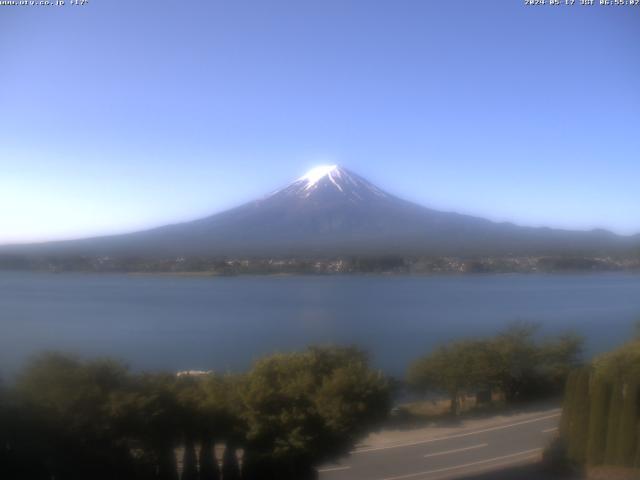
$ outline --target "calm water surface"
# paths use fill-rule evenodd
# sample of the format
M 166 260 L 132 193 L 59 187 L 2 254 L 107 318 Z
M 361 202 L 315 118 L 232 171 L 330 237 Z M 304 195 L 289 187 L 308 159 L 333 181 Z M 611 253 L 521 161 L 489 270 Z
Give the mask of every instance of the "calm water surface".
M 288 351 L 313 343 L 356 344 L 370 351 L 375 364 L 391 373 L 400 374 L 409 362 L 438 343 L 455 338 L 491 334 L 517 318 L 542 323 L 544 334 L 574 329 L 586 335 L 589 355 L 608 349 L 630 338 L 633 322 L 640 317 L 640 275 L 612 274 L 584 275 L 494 275 L 430 277 L 404 276 L 248 277 L 223 278 L 73 274 L 0 273 L 0 375 L 11 375 L 32 353 L 46 349 L 59 349 L 85 354 L 118 356 L 137 369 L 198 369 L 237 370 L 245 368 L 258 356 L 275 351 Z

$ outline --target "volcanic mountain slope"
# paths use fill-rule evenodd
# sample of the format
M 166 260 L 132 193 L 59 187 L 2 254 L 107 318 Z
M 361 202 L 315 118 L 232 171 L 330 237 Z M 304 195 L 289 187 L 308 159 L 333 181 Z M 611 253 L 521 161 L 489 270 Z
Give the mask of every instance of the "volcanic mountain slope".
M 611 253 L 625 250 L 639 243 L 637 237 L 623 237 L 601 230 L 585 232 L 524 227 L 463 215 L 432 210 L 398 198 L 380 189 L 358 175 L 342 167 L 333 165 L 317 167 L 286 187 L 262 199 L 198 220 L 130 234 L 37 245 L 38 250 L 51 254 L 168 256 L 185 255 L 236 256 L 317 256 L 386 254 L 401 255 L 429 255 L 588 254 Z M 24 247 L 16 249 L 24 252 Z

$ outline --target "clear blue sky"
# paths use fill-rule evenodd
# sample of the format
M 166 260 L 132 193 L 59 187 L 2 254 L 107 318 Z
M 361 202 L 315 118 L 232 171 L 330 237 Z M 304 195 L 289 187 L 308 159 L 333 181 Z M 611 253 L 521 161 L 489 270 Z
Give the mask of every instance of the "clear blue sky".
M 351 1 L 347 0 L 283 1 L 145 1 L 91 0 L 85 7 L 0 7 L 0 243 L 76 237 L 126 231 L 199 217 L 263 195 L 299 176 L 317 163 L 338 163 L 361 174 L 388 191 L 429 206 L 525 224 L 578 228 L 605 227 L 621 233 L 640 233 L 640 7 L 525 7 L 522 1 Z

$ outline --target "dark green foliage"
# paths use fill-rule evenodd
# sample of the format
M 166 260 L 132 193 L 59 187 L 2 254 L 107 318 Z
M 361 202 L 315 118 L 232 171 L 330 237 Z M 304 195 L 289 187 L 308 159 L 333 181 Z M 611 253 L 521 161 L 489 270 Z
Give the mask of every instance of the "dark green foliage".
M 548 391 L 553 392 L 561 392 L 569 372 L 580 366 L 584 340 L 581 336 L 571 332 L 552 337 L 548 338 L 542 342 L 536 345 L 536 349 L 535 357 L 538 364 L 536 370 L 538 375 Z
M 638 440 L 636 448 L 635 459 L 634 457 L 633 467 L 640 469 L 640 422 L 638 423 L 637 436 Z
M 541 340 L 536 340 L 537 324 L 525 322 L 515 322 L 490 342 L 490 350 L 495 353 L 494 373 L 496 377 L 496 385 L 503 392 L 508 403 L 512 403 L 560 394 L 563 390 L 568 373 L 579 366 L 582 352 L 583 339 L 579 335 L 568 333 Z
M 576 381 L 578 377 L 578 371 L 571 371 L 567 378 L 565 392 L 563 402 L 563 407 L 559 430 L 562 438 L 568 439 L 570 431 L 571 417 L 574 413 L 573 403 L 574 401 L 576 389 Z
M 567 452 L 568 449 L 566 439 L 562 436 L 557 436 L 545 448 L 542 455 L 542 461 L 545 471 L 549 472 L 549 478 L 575 478 L 575 465 L 569 460 Z
M 309 474 L 309 469 L 314 465 L 341 455 L 350 450 L 358 439 L 369 429 L 387 415 L 389 408 L 389 386 L 382 375 L 369 369 L 366 355 L 354 348 L 312 348 L 304 352 L 286 355 L 275 355 L 259 361 L 247 376 L 243 392 L 243 417 L 248 427 L 246 447 L 252 454 L 254 462 L 277 469 L 277 479 L 298 479 Z
M 498 335 L 492 342 L 491 348 L 495 353 L 495 376 L 497 385 L 505 395 L 505 399 L 509 404 L 522 399 L 523 395 L 537 383 L 536 371 L 538 367 L 537 350 L 534 339 L 537 326 L 533 324 L 520 322 L 512 325 L 504 332 Z
M 219 480 L 220 476 L 218 464 L 213 451 L 213 443 L 208 435 L 202 441 L 200 449 L 200 480 Z
M 605 458 L 605 463 L 626 466 L 631 466 L 635 464 L 639 445 L 638 422 L 639 411 L 638 384 L 640 377 L 640 339 L 636 339 L 619 348 L 596 359 L 594 363 L 597 376 L 611 381 L 614 385 L 607 419 L 608 425 Z
M 258 458 L 251 450 L 245 449 L 243 456 L 241 474 L 243 480 L 264 480 L 268 479 L 268 475 L 266 475 L 266 469 L 264 465 L 260 465 Z
M 576 381 L 578 378 L 578 370 L 570 372 L 567 378 L 567 382 L 564 393 L 564 398 L 562 404 L 562 416 L 560 419 L 560 436 L 568 440 L 570 431 L 570 426 L 572 423 L 572 418 L 571 418 L 575 411 L 573 407 L 573 403 L 575 399 L 576 387 Z
M 226 448 L 225 448 L 222 461 L 222 476 L 223 480 L 240 480 L 240 470 L 237 457 L 235 445 L 231 442 L 227 442 Z
M 60 354 L 48 354 L 35 359 L 23 373 L 11 391 L 0 390 L 0 478 L 11 480 L 115 480 L 178 480 L 175 448 L 184 447 L 182 480 L 229 480 L 240 480 L 240 470 L 235 452 L 241 447 L 247 451 L 246 477 L 274 480 L 302 480 L 315 478 L 314 464 L 345 454 L 370 427 L 386 416 L 389 408 L 389 387 L 383 376 L 369 368 L 366 355 L 353 348 L 312 348 L 302 353 L 272 356 L 259 362 L 244 376 L 215 376 L 177 378 L 174 374 L 133 375 L 121 364 L 107 360 L 84 361 Z M 213 452 L 213 436 L 228 440 L 221 473 L 218 468 Z M 197 442 L 201 442 L 200 466 L 194 449 Z
M 605 455 L 607 434 L 607 422 L 612 392 L 611 384 L 607 380 L 599 378 L 595 378 L 592 382 L 589 422 L 589 434 L 587 450 L 587 462 L 592 465 L 602 465 L 605 459 Z
M 33 360 L 18 380 L 15 393 L 17 409 L 16 423 L 11 448 L 19 468 L 40 463 L 40 459 L 48 459 L 40 464 L 54 476 L 61 479 L 90 478 L 96 479 L 131 478 L 135 475 L 143 476 L 148 465 L 134 462 L 130 454 L 128 438 L 121 434 L 119 422 L 112 409 L 115 399 L 129 387 L 126 368 L 120 364 L 106 360 L 83 362 L 75 358 L 58 354 L 45 354 Z
M 183 471 L 181 476 L 181 480 L 198 480 L 198 471 L 197 466 L 198 462 L 193 441 L 187 440 L 184 445 L 183 460 Z
M 636 447 L 638 439 L 638 422 L 639 418 L 638 405 L 639 398 L 638 383 L 626 382 L 623 388 L 623 401 L 618 428 L 618 436 L 616 444 L 617 455 L 616 456 L 616 463 L 620 465 L 627 466 L 633 465 L 635 459 Z
M 568 434 L 569 441 L 568 456 L 570 460 L 579 464 L 585 463 L 586 458 L 589 422 L 589 388 L 590 372 L 586 369 L 582 369 L 577 373 L 574 385 L 574 392 L 572 396 L 571 409 L 572 412 L 569 417 Z
M 586 380 L 585 371 L 574 371 L 568 376 L 561 425 L 561 437 L 567 445 L 569 458 L 575 462 L 582 464 L 586 462 L 592 465 L 615 465 L 640 468 L 640 340 L 635 340 L 598 358 L 592 363 L 590 379 Z M 589 425 L 586 446 L 586 455 L 583 455 L 585 432 L 584 425 Z M 584 385 L 588 381 L 591 386 L 587 393 Z

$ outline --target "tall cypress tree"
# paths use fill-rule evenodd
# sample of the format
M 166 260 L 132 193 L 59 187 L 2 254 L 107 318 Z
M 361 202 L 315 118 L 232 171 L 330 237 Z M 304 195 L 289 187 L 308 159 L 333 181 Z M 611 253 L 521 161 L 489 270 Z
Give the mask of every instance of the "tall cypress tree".
M 638 387 L 637 383 L 627 382 L 623 388 L 623 400 L 618 429 L 616 463 L 623 466 L 633 466 L 636 450 L 638 422 Z
M 257 454 L 249 448 L 245 447 L 242 462 L 241 476 L 242 480 L 270 480 L 272 477 L 269 466 L 261 456 Z
M 194 444 L 191 439 L 187 439 L 184 446 L 183 459 L 183 469 L 181 477 L 181 480 L 198 480 L 197 459 Z
M 213 447 L 214 447 L 213 443 L 208 435 L 205 435 L 202 441 L 200 449 L 200 480 L 220 480 L 220 474 L 217 460 L 215 457 Z
M 571 418 L 574 413 L 573 403 L 575 386 L 577 375 L 576 370 L 569 373 L 566 383 L 563 404 L 562 416 L 560 423 L 560 435 L 568 441 L 569 439 L 569 432 L 571 423 Z
M 640 423 L 639 421 L 637 428 L 637 439 L 638 437 L 634 462 L 634 467 L 640 469 Z
M 587 442 L 589 422 L 589 390 L 590 372 L 586 369 L 581 369 L 576 376 L 572 404 L 571 408 L 573 412 L 570 416 L 568 454 L 570 459 L 575 462 L 581 464 L 586 461 Z
M 158 458 L 158 473 L 157 478 L 160 480 L 178 480 L 178 476 L 175 453 L 172 444 L 163 441 L 157 450 Z
M 609 408 L 609 404 L 611 399 L 611 385 L 603 378 L 595 378 L 592 383 L 589 422 L 589 429 L 587 451 L 587 462 L 592 465 L 600 465 L 604 463 L 605 455 L 607 432 L 607 424 Z
M 226 447 L 224 451 L 223 457 L 222 474 L 223 480 L 240 480 L 240 471 L 237 458 L 236 453 L 235 445 L 231 442 L 227 441 Z
M 615 465 L 618 457 L 618 437 L 622 406 L 623 406 L 623 383 L 620 381 L 616 381 L 613 385 L 608 418 L 607 436 L 605 454 L 605 463 L 611 465 Z

